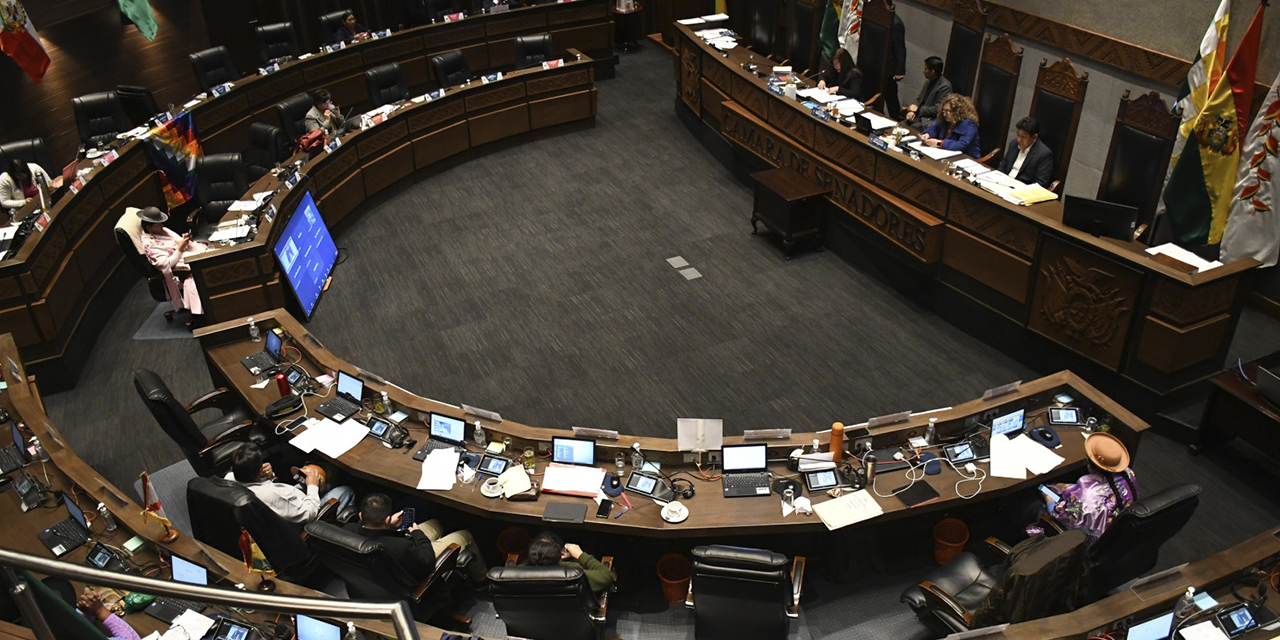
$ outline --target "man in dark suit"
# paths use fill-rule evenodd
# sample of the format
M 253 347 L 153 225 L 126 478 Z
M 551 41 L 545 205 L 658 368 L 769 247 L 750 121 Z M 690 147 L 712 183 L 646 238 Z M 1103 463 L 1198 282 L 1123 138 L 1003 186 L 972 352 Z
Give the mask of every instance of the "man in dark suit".
M 400 529 L 404 511 L 394 511 L 390 498 L 385 494 L 371 493 L 364 498 L 361 505 L 359 521 L 345 525 L 348 530 L 378 541 L 391 557 L 416 579 L 420 580 L 430 575 L 434 568 L 438 552 L 443 552 L 450 543 L 456 543 L 463 549 L 476 548 L 474 537 L 468 531 L 459 531 L 444 535 L 442 525 L 436 520 L 411 524 L 406 531 Z M 477 552 L 476 557 L 464 569 L 469 580 L 476 584 L 483 584 L 485 567 Z
M 1001 161 L 998 170 L 1026 184 L 1037 184 L 1048 189 L 1052 181 L 1054 172 L 1054 158 L 1052 152 L 1039 138 L 1039 128 L 1038 121 L 1029 116 L 1021 119 L 1016 125 L 1016 139 L 1017 153 L 1013 151 L 1014 144 L 1010 144 Z
M 890 54 L 886 66 L 887 73 L 891 76 L 889 82 L 885 83 L 884 97 L 886 114 L 893 117 L 902 112 L 898 92 L 898 83 L 905 78 L 905 63 L 906 55 L 905 32 L 905 25 L 896 12 L 896 7 L 893 0 L 885 0 L 886 5 L 893 14 L 893 22 L 891 35 Z
M 943 76 L 944 62 L 940 57 L 932 56 L 925 60 L 925 66 L 923 72 L 926 81 L 916 101 L 907 108 L 904 119 L 922 129 L 928 128 L 937 117 L 941 104 L 945 98 L 953 92 L 952 84 Z

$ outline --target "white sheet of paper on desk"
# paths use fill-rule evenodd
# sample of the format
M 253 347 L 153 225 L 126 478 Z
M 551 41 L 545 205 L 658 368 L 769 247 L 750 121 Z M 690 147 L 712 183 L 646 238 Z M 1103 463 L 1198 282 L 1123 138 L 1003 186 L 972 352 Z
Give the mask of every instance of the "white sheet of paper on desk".
M 20 225 L 18 224 L 13 224 L 0 229 L 0 241 L 13 239 Z
M 719 50 L 727 51 L 737 47 L 738 43 L 735 39 L 727 37 L 711 41 L 710 44 Z
M 146 636 L 141 638 L 141 640 L 161 640 L 162 638 L 161 634 L 157 631 L 153 631 L 152 633 Z
M 1016 449 L 1018 457 L 1029 471 L 1035 475 L 1041 475 L 1051 471 L 1065 460 L 1048 448 L 1032 440 L 1024 433 L 1013 439 L 1011 443 Z
M 249 226 L 245 225 L 232 227 L 223 229 L 219 229 L 211 233 L 209 237 L 209 241 L 214 242 L 223 242 L 231 240 L 236 240 L 247 237 L 251 230 Z
M 897 121 L 869 112 L 865 115 L 870 119 L 872 128 L 873 130 L 877 130 L 894 127 L 899 123 Z
M 179 638 L 201 638 L 212 628 L 215 623 L 213 619 L 193 610 L 186 610 L 173 620 L 170 630 L 165 633 L 164 638 L 174 637 Z
M 798 464 L 798 471 L 803 472 L 825 470 L 833 469 L 836 466 L 832 459 L 832 454 L 828 452 L 802 454 Z
M 504 498 L 509 498 L 514 495 L 527 491 L 532 487 L 532 483 L 527 473 L 520 464 L 516 464 L 511 466 L 498 477 L 498 483 L 502 487 Z
M 883 509 L 867 490 L 860 490 L 837 498 L 813 505 L 812 509 L 830 530 L 834 530 L 876 517 L 883 514 Z
M 228 211 L 242 211 L 246 212 L 255 210 L 257 207 L 257 202 L 253 200 L 241 200 L 233 202 L 228 208 Z
M 456 472 L 460 455 L 457 450 L 445 449 L 435 449 L 423 460 L 421 475 L 416 488 L 422 490 L 434 490 L 443 491 L 452 489 L 456 480 Z
M 325 419 L 332 425 L 327 433 L 316 445 L 316 450 L 331 458 L 336 458 L 340 457 L 356 446 L 369 432 L 370 428 L 353 420 L 348 420 L 340 424 L 333 423 Z
M 677 23 L 682 25 L 689 26 L 704 24 L 706 21 L 702 18 L 697 17 L 693 18 L 689 18 L 685 19 L 677 20 Z
M 967 172 L 971 175 L 976 176 L 988 173 L 991 169 L 971 158 L 966 158 L 954 162 L 955 166 Z
M 912 142 L 908 146 L 918 151 L 927 157 L 936 160 L 941 160 L 959 155 L 962 153 L 956 150 L 949 150 L 927 146 L 920 142 Z
M 1215 624 L 1211 619 L 1201 623 L 1182 628 L 1179 633 L 1183 640 L 1229 640 L 1229 636 L 1219 628 Z
M 840 101 L 835 105 L 841 116 L 849 116 L 864 111 L 865 107 L 862 103 L 855 99 L 845 99 Z
M 1026 468 L 1019 456 L 1018 450 L 1004 434 L 997 434 L 990 437 L 990 472 L 992 476 L 997 477 L 1016 479 L 1026 479 Z
M 723 13 L 717 13 L 704 16 L 700 18 L 706 22 L 712 22 L 728 20 L 729 16 Z
M 579 465 L 570 465 L 551 463 L 546 467 L 542 481 L 542 490 L 547 492 L 558 493 L 588 497 L 600 491 L 603 484 L 606 472 L 602 468 Z
M 1196 267 L 1198 271 L 1205 271 L 1222 265 L 1221 261 L 1208 261 L 1201 258 L 1195 254 L 1172 243 L 1168 243 L 1146 249 L 1147 253 L 1153 255 L 1166 255 L 1173 258 Z
M 194 99 L 183 104 L 184 109 L 189 109 L 201 103 L 201 99 Z
M 316 443 L 322 435 L 321 430 L 317 429 L 315 425 L 321 421 L 313 418 L 306 421 L 303 426 L 305 429 L 290 439 L 289 443 L 305 453 L 310 453 L 315 450 Z

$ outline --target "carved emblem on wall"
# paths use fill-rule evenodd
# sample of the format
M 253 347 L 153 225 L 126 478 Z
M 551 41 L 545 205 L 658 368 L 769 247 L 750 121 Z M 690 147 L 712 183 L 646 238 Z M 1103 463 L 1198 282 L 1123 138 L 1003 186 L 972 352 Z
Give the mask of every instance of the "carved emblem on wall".
M 1084 265 L 1069 256 L 1060 256 L 1041 268 L 1048 284 L 1043 303 L 1039 310 L 1042 320 L 1062 338 L 1101 347 L 1108 345 L 1123 328 L 1121 321 L 1132 308 L 1123 291 L 1115 282 L 1116 276 L 1101 269 Z

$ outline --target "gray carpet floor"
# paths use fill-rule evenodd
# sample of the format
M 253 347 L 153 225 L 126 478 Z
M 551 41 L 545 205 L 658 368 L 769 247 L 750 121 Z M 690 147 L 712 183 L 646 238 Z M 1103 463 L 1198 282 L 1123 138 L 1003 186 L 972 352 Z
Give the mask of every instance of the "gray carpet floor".
M 411 178 L 379 195 L 334 236 L 347 255 L 309 328 L 332 350 L 388 380 L 432 398 L 490 408 L 527 424 L 552 427 L 589 426 L 673 438 L 678 417 L 724 418 L 726 433 L 772 426 L 808 430 L 902 410 L 924 410 L 965 401 L 998 384 L 1043 375 L 957 329 L 876 278 L 851 267 L 832 253 L 811 253 L 786 262 L 773 243 L 750 235 L 751 193 L 697 142 L 675 115 L 671 60 L 651 45 L 622 59 L 617 79 L 599 83 L 599 115 L 595 127 L 566 130 L 492 147 L 449 169 Z M 130 487 L 141 470 L 157 471 L 181 459 L 135 394 L 130 373 L 137 367 L 153 368 L 183 402 L 209 390 L 209 377 L 194 339 L 136 340 L 134 334 L 156 322 L 155 305 L 140 282 L 108 319 L 76 390 L 47 397 L 50 414 L 82 457 L 118 486 Z M 1144 440 L 1137 467 L 1144 492 L 1188 480 L 1204 485 L 1204 498 L 1192 524 L 1166 546 L 1161 567 L 1199 558 L 1244 539 L 1279 521 L 1272 466 L 1238 443 L 1195 458 L 1170 440 L 1154 435 Z M 928 567 L 911 565 L 884 579 L 822 588 L 795 637 L 910 638 L 924 635 L 896 596 Z M 620 596 L 618 629 L 626 638 L 690 638 L 691 616 L 682 610 L 633 607 Z M 1280 324 L 1247 311 L 1231 353 L 1250 359 L 1280 348 Z M 688 281 L 665 261 L 678 255 L 704 275 Z

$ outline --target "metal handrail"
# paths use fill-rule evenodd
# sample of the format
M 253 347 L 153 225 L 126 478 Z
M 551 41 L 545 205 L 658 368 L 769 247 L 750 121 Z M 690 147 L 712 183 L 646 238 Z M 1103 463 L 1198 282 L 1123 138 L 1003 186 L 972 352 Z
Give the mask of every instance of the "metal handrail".
M 398 640 L 420 640 L 407 602 L 377 602 L 280 595 L 257 592 L 225 589 L 162 580 L 106 571 L 87 566 L 36 557 L 5 548 L 0 548 L 0 567 L 19 568 L 38 573 L 103 586 L 242 608 L 250 608 L 282 613 L 300 613 L 331 617 L 336 616 L 363 619 L 391 619 Z M 27 620 L 39 640 L 55 640 L 38 612 L 38 621 Z M 29 590 L 18 585 L 9 589 L 25 612 L 29 609 L 21 604 L 25 600 L 34 607 Z

